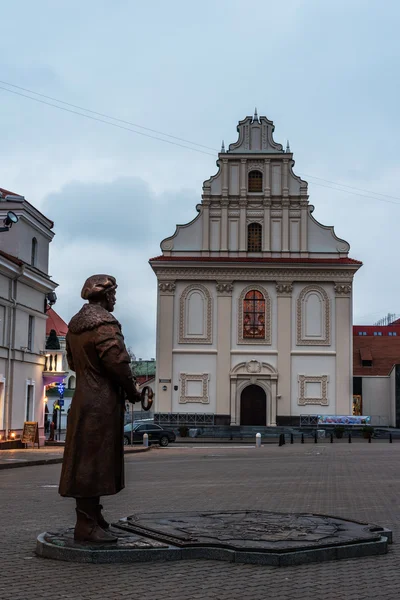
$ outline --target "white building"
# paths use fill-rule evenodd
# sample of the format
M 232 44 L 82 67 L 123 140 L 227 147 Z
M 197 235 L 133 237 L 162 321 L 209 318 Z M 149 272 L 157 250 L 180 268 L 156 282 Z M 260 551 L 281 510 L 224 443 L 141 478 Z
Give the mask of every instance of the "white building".
M 293 154 L 273 140 L 274 124 L 266 118 L 255 115 L 238 122 L 239 139 L 218 155 L 218 172 L 204 183 L 202 201 L 197 207 L 198 216 L 188 224 L 177 226 L 176 232 L 161 243 L 162 255 L 149 261 L 158 279 L 157 355 L 155 412 L 171 415 L 209 415 L 215 424 L 250 425 L 298 424 L 300 414 L 352 414 L 352 280 L 361 263 L 348 257 L 349 244 L 336 236 L 332 227 L 323 226 L 312 217 L 313 208 L 308 201 L 307 183 L 293 173 Z
M 12 432 L 17 437 L 22 433 L 24 421 L 38 421 L 40 436 L 43 440 L 44 398 L 44 387 L 46 382 L 43 373 L 45 363 L 46 319 L 45 309 L 47 304 L 47 295 L 53 291 L 57 285 L 51 279 L 48 273 L 49 253 L 49 245 L 53 237 L 53 223 L 22 197 L 0 188 L 0 222 L 1 224 L 9 211 L 13 211 L 20 220 L 9 231 L 0 233 L 0 435 L 2 440 L 10 438 Z

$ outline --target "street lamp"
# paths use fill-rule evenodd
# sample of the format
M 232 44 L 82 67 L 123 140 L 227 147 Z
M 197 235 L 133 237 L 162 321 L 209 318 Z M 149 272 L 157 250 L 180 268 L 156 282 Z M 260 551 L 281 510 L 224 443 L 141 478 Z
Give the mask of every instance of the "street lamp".
M 8 211 L 7 215 L 3 221 L 4 226 L 0 228 L 0 232 L 6 232 L 10 230 L 13 224 L 17 223 L 19 221 L 19 217 L 12 211 Z

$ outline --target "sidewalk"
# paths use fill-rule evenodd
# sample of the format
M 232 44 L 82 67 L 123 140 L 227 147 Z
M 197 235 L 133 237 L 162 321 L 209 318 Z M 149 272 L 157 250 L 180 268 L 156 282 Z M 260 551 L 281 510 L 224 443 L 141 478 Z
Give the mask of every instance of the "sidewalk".
M 55 464 L 62 463 L 63 457 L 64 447 L 50 446 L 51 447 L 22 449 L 14 450 L 2 450 L 0 453 L 0 470 L 13 468 L 51 464 Z M 125 454 L 148 452 L 152 447 L 137 446 L 139 447 L 127 448 L 125 450 Z

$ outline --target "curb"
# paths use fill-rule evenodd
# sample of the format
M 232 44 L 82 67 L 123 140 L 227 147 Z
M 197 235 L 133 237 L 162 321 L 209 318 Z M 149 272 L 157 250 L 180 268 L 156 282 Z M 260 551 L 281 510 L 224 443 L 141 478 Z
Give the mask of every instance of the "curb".
M 34 460 L 28 460 L 24 462 L 19 461 L 17 462 L 4 463 L 0 463 L 0 470 L 25 467 L 37 466 L 41 466 L 51 464 L 60 464 L 63 462 L 63 458 L 61 457 L 59 458 L 40 459 Z M 143 453 L 148 451 L 152 448 L 151 447 L 136 448 L 130 449 L 124 452 L 124 454 Z

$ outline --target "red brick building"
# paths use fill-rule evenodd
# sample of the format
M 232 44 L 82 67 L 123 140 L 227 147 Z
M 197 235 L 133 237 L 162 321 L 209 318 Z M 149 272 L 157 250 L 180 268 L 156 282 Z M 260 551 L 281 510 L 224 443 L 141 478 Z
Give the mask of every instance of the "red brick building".
M 359 325 L 353 326 L 353 414 L 371 415 L 373 425 L 387 425 L 400 427 L 400 318 L 387 325 Z

